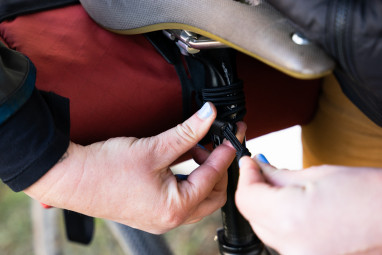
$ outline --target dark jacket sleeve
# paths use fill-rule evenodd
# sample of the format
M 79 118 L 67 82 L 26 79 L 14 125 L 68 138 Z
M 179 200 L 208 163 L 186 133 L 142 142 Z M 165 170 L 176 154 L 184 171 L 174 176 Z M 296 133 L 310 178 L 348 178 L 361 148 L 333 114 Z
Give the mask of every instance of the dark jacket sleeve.
M 34 86 L 35 83 L 36 71 L 32 63 L 28 58 L 17 52 L 9 49 L 0 43 L 0 179 L 15 191 L 20 191 L 26 188 L 35 182 L 46 173 L 49 169 L 53 167 L 66 151 L 69 144 L 69 101 L 55 94 L 39 91 Z
M 339 81 L 343 91 L 349 98 L 361 111 L 378 125 L 382 127 L 382 42 L 381 38 L 382 32 L 382 1 L 378 0 L 358 1 L 352 0 L 268 0 L 274 7 L 287 16 L 306 37 L 319 44 L 337 61 L 337 67 L 334 73 Z
M 36 12 L 50 9 L 60 7 L 71 4 L 77 4 L 80 2 L 77 0 L 53 0 L 55 1 L 49 0 L 1 0 L 0 11 L 0 23 L 4 20 L 14 18 L 20 15 L 32 13 Z

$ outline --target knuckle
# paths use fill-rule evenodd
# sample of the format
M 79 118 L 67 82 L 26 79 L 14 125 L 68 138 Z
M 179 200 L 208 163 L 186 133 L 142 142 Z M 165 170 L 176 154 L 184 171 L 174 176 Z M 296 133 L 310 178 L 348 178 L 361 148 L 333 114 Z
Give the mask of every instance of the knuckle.
M 192 144 L 196 143 L 199 136 L 197 131 L 189 124 L 187 122 L 180 124 L 175 127 L 175 133 L 169 133 L 165 135 L 160 135 L 153 137 L 145 138 L 146 146 L 147 144 L 146 151 L 147 155 L 154 157 L 160 156 L 161 158 L 166 157 L 166 152 L 171 151 L 177 152 L 182 147 Z M 173 137 L 169 137 L 170 134 Z
M 227 197 L 226 193 L 224 193 L 220 196 L 219 201 L 219 206 L 218 206 L 219 208 L 225 205 L 226 201 L 227 201 Z
M 194 142 L 198 137 L 196 130 L 186 122 L 183 123 L 178 125 L 177 125 L 175 130 L 176 130 L 177 135 L 182 139 L 179 139 L 179 142 L 185 141 L 188 142 Z
M 167 142 L 160 136 L 155 137 L 148 138 L 149 140 L 149 149 L 150 153 L 149 153 L 151 157 L 155 157 L 158 155 L 162 155 L 167 149 Z
M 162 220 L 163 220 L 163 224 L 167 227 L 171 229 L 176 227 L 182 224 L 183 222 L 183 217 L 179 214 L 175 212 L 176 211 L 169 209 L 171 210 L 167 210 L 167 212 L 163 215 Z
M 154 160 L 160 155 L 162 154 L 164 150 L 163 149 L 164 143 L 159 140 L 155 137 L 149 137 L 147 138 L 143 138 L 138 141 L 142 143 L 142 144 L 139 157 L 143 157 L 142 164 L 145 163 L 143 164 L 151 165 Z

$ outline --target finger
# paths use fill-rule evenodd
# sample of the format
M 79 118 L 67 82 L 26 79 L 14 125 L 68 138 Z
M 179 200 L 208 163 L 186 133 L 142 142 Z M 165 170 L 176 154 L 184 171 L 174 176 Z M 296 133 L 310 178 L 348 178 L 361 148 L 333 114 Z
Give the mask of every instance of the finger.
M 245 185 L 245 186 L 260 182 L 264 182 L 265 181 L 264 177 L 263 177 L 259 166 L 253 159 L 248 156 L 243 156 L 239 161 L 240 170 L 239 185 Z
M 164 167 L 174 161 L 180 156 L 188 151 L 193 147 L 206 135 L 216 116 L 216 108 L 210 102 L 204 104 L 202 108 L 196 113 L 184 122 L 171 129 L 164 132 L 152 138 L 151 145 L 148 149 L 153 151 L 150 154 L 154 157 L 152 160 L 156 160 L 162 165 L 158 167 Z
M 235 197 L 236 204 L 239 210 L 247 220 L 251 222 L 251 224 L 269 229 L 274 229 L 275 227 L 285 223 L 285 219 L 292 217 L 304 202 L 305 189 L 298 186 L 276 187 L 267 183 L 261 182 L 246 186 L 239 182 L 237 191 Z
M 245 138 L 245 133 L 247 129 L 247 126 L 245 122 L 237 122 L 236 125 L 237 125 L 237 129 L 236 136 L 241 143 L 243 143 L 243 142 Z
M 271 212 L 276 209 L 276 205 L 274 202 L 275 197 L 277 196 L 277 192 L 276 188 L 267 183 L 261 182 L 246 182 L 241 173 L 240 177 L 237 190 L 235 194 L 235 201 L 237 206 L 239 210 L 248 221 L 252 221 L 254 219 L 259 216 L 264 216 L 267 211 Z M 253 215 L 256 214 L 256 216 Z
M 223 177 L 215 186 L 213 190 L 209 195 L 207 198 L 200 202 L 200 203 L 194 210 L 189 218 L 191 220 L 197 218 L 202 218 L 211 214 L 220 208 L 224 205 L 227 199 L 226 191 L 227 187 L 228 180 L 228 176 L 227 172 L 226 172 Z
M 291 179 L 288 170 L 278 170 L 271 166 L 263 156 L 257 155 L 254 160 L 248 157 L 243 157 L 240 161 L 240 174 L 237 192 L 235 195 L 235 200 L 239 210 L 247 220 L 251 222 L 252 226 L 256 228 L 262 227 L 266 229 L 274 230 L 274 226 L 280 226 L 285 223 L 285 219 L 292 216 L 298 207 L 303 204 L 304 195 L 306 190 L 303 186 L 297 185 L 278 187 L 269 182 L 269 179 L 279 181 L 279 179 L 283 180 L 283 176 L 287 180 Z M 264 172 L 265 180 L 261 174 L 260 167 Z M 279 172 L 282 178 L 277 178 Z
M 254 159 L 247 156 L 245 156 L 240 159 L 239 163 L 240 169 L 240 174 L 239 178 L 237 191 L 235 195 L 236 202 L 239 209 L 244 216 L 251 217 L 250 212 L 254 210 L 263 211 L 261 209 L 268 210 L 267 200 L 263 200 L 265 197 L 274 199 L 275 195 L 276 196 L 278 189 L 271 185 L 273 184 L 266 183 L 259 166 Z M 263 206 L 265 203 L 265 207 L 261 208 L 253 207 L 254 202 L 256 205 Z M 274 200 L 269 200 L 268 203 L 274 204 L 273 203 Z M 265 167 L 271 167 L 270 165 Z
M 198 145 L 191 150 L 191 151 L 193 158 L 199 165 L 203 164 L 210 154 L 210 152 L 206 149 L 203 147 L 199 145 Z M 247 128 L 246 124 L 243 122 L 239 122 L 235 125 L 237 125 L 237 129 L 236 136 L 240 142 L 243 142 L 245 137 L 245 133 Z M 234 148 L 231 143 L 227 140 L 223 140 L 225 144 Z
M 262 171 L 264 177 L 267 182 L 273 185 L 281 187 L 286 186 L 298 186 L 305 187 L 309 183 L 316 180 L 321 177 L 327 175 L 321 171 L 312 169 L 306 170 L 297 170 L 279 169 L 272 166 L 262 154 L 259 154 L 254 157 L 254 159 L 259 166 Z
M 191 154 L 196 163 L 200 165 L 204 163 L 206 161 L 210 154 L 210 151 L 209 151 L 203 147 L 199 145 L 198 145 L 191 149 Z
M 214 189 L 217 183 L 222 180 L 229 166 L 233 160 L 235 156 L 235 150 L 227 145 L 222 144 L 215 149 L 204 163 L 192 172 L 189 176 L 187 180 L 180 183 L 180 192 L 184 199 L 190 206 L 194 206 L 198 204 L 202 201 L 207 198 Z
M 224 171 L 223 176 L 220 181 L 218 181 L 213 189 L 213 192 L 222 193 L 225 198 L 226 196 L 227 187 L 228 181 L 228 171 Z M 213 193 L 209 196 L 211 196 L 215 193 Z
M 201 219 L 205 217 L 210 215 L 221 208 L 225 203 L 226 199 L 226 195 L 225 194 L 218 197 L 210 198 L 206 199 L 199 204 L 192 213 L 186 221 L 187 222 L 193 221 L 193 219 Z
M 185 221 L 184 223 L 185 225 L 190 224 L 194 224 L 200 222 L 204 217 L 200 218 L 191 218 Z

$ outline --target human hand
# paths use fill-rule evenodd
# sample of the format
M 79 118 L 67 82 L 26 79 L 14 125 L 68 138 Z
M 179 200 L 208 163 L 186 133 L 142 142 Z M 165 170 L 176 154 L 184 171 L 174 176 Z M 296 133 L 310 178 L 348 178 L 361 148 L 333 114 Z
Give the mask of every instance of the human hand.
M 270 165 L 260 161 L 263 157 L 258 155 L 255 160 L 244 156 L 240 161 L 240 176 L 236 198 L 237 205 L 242 214 L 247 218 L 255 232 L 266 244 L 276 249 L 282 254 L 291 254 L 295 255 L 304 254 L 382 254 L 382 220 L 381 216 L 382 208 L 382 169 L 361 167 L 349 167 L 325 165 L 314 167 L 301 171 L 291 171 L 283 169 L 276 169 Z
M 235 149 L 227 142 L 216 148 L 210 155 L 208 151 L 197 150 L 198 159 L 204 163 L 191 173 L 187 180 L 178 181 L 171 171 L 169 167 L 177 158 L 195 146 L 207 133 L 216 115 L 216 108 L 208 102 L 198 113 L 176 127 L 156 136 L 142 139 L 132 138 L 116 138 L 84 147 L 71 143 L 65 159 L 56 165 L 37 182 L 24 191 L 27 194 L 41 202 L 57 207 L 79 212 L 91 216 L 109 219 L 136 228 L 156 234 L 165 232 L 181 224 L 192 223 L 197 221 L 210 214 L 223 205 L 226 199 L 227 169 L 235 156 Z M 245 126 L 242 122 L 238 127 L 238 138 L 242 140 L 245 132 Z

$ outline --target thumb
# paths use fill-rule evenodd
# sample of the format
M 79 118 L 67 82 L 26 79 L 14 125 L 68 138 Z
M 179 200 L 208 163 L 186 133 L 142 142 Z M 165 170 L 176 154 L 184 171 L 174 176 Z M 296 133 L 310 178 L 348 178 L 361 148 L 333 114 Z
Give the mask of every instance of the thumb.
M 147 148 L 154 151 L 154 160 L 157 159 L 166 166 L 174 161 L 193 147 L 207 134 L 216 116 L 216 109 L 212 103 L 206 102 L 198 112 L 182 123 L 173 128 L 162 133 L 152 138 L 151 145 L 155 148 Z
M 261 173 L 261 171 L 259 165 L 252 159 L 248 156 L 244 156 L 240 159 L 239 163 L 240 169 L 239 183 L 238 186 L 247 186 L 256 183 L 261 182 L 265 182 L 264 178 Z
M 239 162 L 240 166 L 240 171 L 239 186 L 249 186 L 253 184 L 261 182 L 265 182 L 273 186 L 284 186 L 289 185 L 291 181 L 289 176 L 291 173 L 291 171 L 284 169 L 278 169 L 271 165 L 265 157 L 265 156 L 261 154 L 257 154 L 252 160 L 250 157 L 242 157 Z

